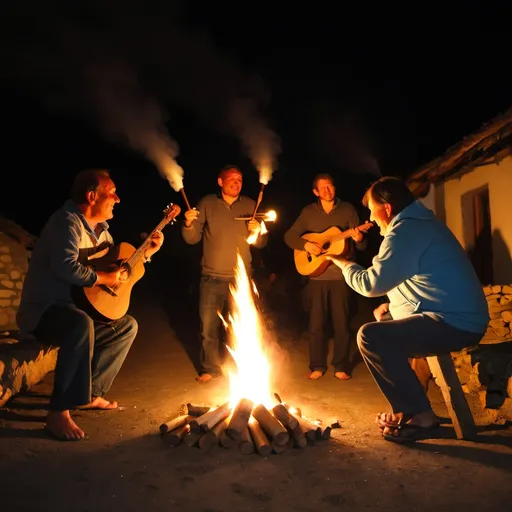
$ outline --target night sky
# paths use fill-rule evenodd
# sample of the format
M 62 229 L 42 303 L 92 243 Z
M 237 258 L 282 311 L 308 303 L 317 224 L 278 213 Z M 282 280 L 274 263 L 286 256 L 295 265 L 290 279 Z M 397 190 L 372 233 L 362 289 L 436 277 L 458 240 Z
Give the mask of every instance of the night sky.
M 185 189 L 192 205 L 205 193 L 215 192 L 217 171 L 228 162 L 244 170 L 244 193 L 256 198 L 260 185 L 252 156 L 253 131 L 273 144 L 275 167 L 261 207 L 278 209 L 279 221 L 273 228 L 278 240 L 305 204 L 313 199 L 310 182 L 316 172 L 331 172 L 337 180 L 338 195 L 359 205 L 364 188 L 380 174 L 407 175 L 510 106 L 510 84 L 506 78 L 510 57 L 506 3 L 465 1 L 412 3 L 394 6 L 389 2 L 344 3 L 312 2 L 218 2 L 100 1 L 58 2 L 18 1 L 4 7 L 2 18 L 1 80 L 3 105 L 3 176 L 11 186 L 3 188 L 1 211 L 36 235 L 48 215 L 66 199 L 73 174 L 82 167 L 99 166 L 112 169 L 121 199 L 112 225 L 120 229 L 152 229 L 168 202 L 184 203 L 160 173 L 157 163 L 148 155 L 147 146 L 155 135 L 183 169 Z M 230 118 L 235 105 L 249 106 L 238 125 Z

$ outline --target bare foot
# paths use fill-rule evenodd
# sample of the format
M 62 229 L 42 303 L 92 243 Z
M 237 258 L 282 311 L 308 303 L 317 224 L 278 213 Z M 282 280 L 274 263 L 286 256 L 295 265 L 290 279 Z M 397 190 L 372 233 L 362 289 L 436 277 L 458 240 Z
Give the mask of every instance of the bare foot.
M 323 372 L 319 371 L 312 371 L 309 375 L 308 379 L 309 378 L 311 380 L 317 380 L 323 376 Z
M 49 411 L 46 420 L 46 429 L 56 438 L 60 440 L 78 441 L 84 438 L 85 434 L 72 419 L 68 410 L 64 411 Z
M 205 373 L 203 373 L 196 376 L 195 380 L 200 383 L 205 383 L 210 381 L 214 378 L 213 377 L 211 374 Z
M 84 410 L 89 410 L 93 409 L 100 410 L 108 410 L 117 409 L 118 405 L 118 401 L 110 402 L 102 397 L 96 395 L 90 403 L 82 406 L 78 406 L 77 409 Z
M 339 380 L 350 380 L 351 378 L 351 376 L 345 372 L 341 371 L 337 372 L 335 372 L 334 376 Z

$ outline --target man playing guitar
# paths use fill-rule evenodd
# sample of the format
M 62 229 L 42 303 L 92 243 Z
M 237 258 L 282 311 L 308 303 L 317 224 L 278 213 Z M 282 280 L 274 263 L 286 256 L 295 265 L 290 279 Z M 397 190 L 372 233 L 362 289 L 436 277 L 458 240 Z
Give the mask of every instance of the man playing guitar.
M 340 380 L 349 380 L 351 371 L 349 358 L 350 346 L 349 313 L 349 303 L 350 291 L 339 268 L 326 259 L 310 275 L 305 290 L 306 303 L 309 314 L 309 327 L 310 379 L 315 380 L 323 376 L 327 369 L 327 357 L 328 351 L 327 342 L 324 338 L 324 326 L 330 312 L 334 333 L 334 349 L 332 362 L 335 377 Z M 342 201 L 335 196 L 336 190 L 333 178 L 328 174 L 318 174 L 313 181 L 313 193 L 319 199 L 304 208 L 294 223 L 285 234 L 284 241 L 293 250 L 302 252 L 305 258 L 317 257 L 326 252 L 325 236 L 321 242 L 308 241 L 306 233 L 328 233 L 332 228 L 338 233 L 345 231 L 347 242 L 343 252 L 346 258 L 354 258 L 354 247 L 360 251 L 366 247 L 359 224 L 359 219 L 356 209 L 350 203 Z

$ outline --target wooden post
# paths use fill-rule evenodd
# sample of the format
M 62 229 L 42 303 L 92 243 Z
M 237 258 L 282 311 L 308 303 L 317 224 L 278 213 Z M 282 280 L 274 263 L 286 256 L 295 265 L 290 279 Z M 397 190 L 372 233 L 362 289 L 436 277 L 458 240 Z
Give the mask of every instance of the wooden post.
M 426 358 L 433 376 L 442 393 L 458 439 L 475 440 L 477 435 L 477 431 L 472 414 L 465 396 L 458 376 L 453 361 L 451 354 L 444 354 L 437 356 L 430 356 Z

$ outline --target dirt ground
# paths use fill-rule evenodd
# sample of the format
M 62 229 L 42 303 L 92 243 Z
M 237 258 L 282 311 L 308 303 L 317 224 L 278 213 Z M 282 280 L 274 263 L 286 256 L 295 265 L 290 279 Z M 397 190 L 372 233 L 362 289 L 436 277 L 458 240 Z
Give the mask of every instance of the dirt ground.
M 161 510 L 183 510 L 197 512 L 294 510 L 306 512 L 342 509 L 400 511 L 504 510 L 512 495 L 510 481 L 512 470 L 512 431 L 505 427 L 487 428 L 480 433 L 478 442 L 456 441 L 449 419 L 444 421 L 440 438 L 402 446 L 383 440 L 374 423 L 376 412 L 387 410 L 387 405 L 363 364 L 357 364 L 351 381 L 339 382 L 329 373 L 316 382 L 307 381 L 307 347 L 303 339 L 276 323 L 274 333 L 282 349 L 276 391 L 287 401 L 301 407 L 305 415 L 329 423 L 339 419 L 342 428 L 332 430 L 332 439 L 267 457 L 240 454 L 237 450 L 218 447 L 207 453 L 197 448 L 167 446 L 158 432 L 159 425 L 171 416 L 183 402 L 221 404 L 227 396 L 227 382 L 222 378 L 203 386 L 194 381 L 195 371 L 189 355 L 194 351 L 185 338 L 194 332 L 190 303 L 178 296 L 166 303 L 152 293 L 151 287 L 140 284 L 132 300 L 132 309 L 140 324 L 139 335 L 108 397 L 120 400 L 121 410 L 76 412 L 74 416 L 87 433 L 87 439 L 77 443 L 58 442 L 45 436 L 43 425 L 52 379 L 51 374 L 28 394 L 17 397 L 0 412 L 0 478 L 2 493 L 2 509 L 22 511 L 83 512 Z M 446 415 L 436 385 L 431 385 L 430 394 L 439 416 Z

